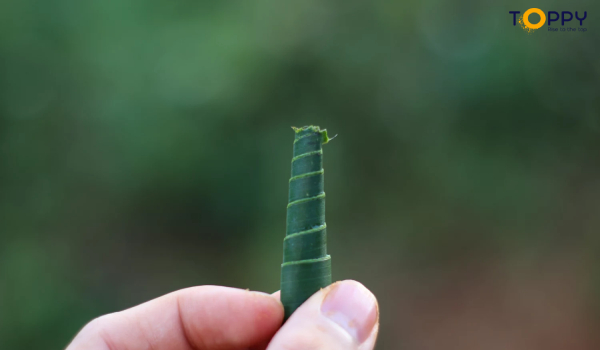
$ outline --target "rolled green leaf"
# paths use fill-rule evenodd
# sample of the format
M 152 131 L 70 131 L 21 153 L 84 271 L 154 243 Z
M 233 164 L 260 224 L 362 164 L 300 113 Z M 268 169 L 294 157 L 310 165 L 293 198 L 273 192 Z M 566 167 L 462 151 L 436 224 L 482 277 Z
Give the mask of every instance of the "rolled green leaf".
M 322 145 L 327 143 L 329 139 L 326 130 L 322 130 L 317 126 L 306 126 L 302 128 L 294 128 L 295 134 L 287 211 L 286 235 L 283 246 L 283 262 L 281 270 L 281 301 L 285 310 L 284 322 L 305 301 L 318 290 L 331 284 L 331 258 L 327 253 L 326 232 L 324 178 Z

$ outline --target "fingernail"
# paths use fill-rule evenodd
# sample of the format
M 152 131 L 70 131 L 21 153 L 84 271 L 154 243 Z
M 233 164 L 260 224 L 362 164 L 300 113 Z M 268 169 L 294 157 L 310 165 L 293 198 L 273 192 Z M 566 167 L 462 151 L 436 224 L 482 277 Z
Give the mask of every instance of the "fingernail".
M 363 342 L 367 339 L 377 322 L 378 316 L 377 302 L 373 294 L 360 283 L 353 281 L 343 281 L 333 285 L 331 289 L 326 296 L 321 306 L 321 313 L 336 323 L 348 332 L 359 344 Z

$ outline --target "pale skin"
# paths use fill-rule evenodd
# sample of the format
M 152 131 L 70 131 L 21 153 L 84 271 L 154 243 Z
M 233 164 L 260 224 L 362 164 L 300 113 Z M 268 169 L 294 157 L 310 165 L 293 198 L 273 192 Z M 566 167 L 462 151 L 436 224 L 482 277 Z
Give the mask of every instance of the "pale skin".
M 74 338 L 66 350 L 217 350 L 258 349 L 314 350 L 321 349 L 370 350 L 374 348 L 379 326 L 379 311 L 375 297 L 366 287 L 356 281 L 348 280 L 339 282 L 317 292 L 292 314 L 286 323 L 282 325 L 283 307 L 279 300 L 279 293 L 269 294 L 219 286 L 202 286 L 183 289 L 163 296 L 126 310 L 102 316 L 88 323 Z

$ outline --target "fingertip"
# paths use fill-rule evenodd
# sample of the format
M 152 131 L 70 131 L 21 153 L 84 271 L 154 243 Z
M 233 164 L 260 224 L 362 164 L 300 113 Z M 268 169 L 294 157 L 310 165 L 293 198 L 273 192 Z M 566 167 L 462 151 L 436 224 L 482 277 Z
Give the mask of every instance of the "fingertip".
M 359 282 L 352 280 L 347 280 L 336 283 L 328 290 L 321 304 L 320 309 L 321 313 L 344 329 L 358 341 L 358 343 L 362 343 L 368 338 L 378 321 L 379 316 L 378 305 L 376 298 L 364 285 Z
M 214 341 L 215 346 L 226 343 L 243 347 L 247 347 L 271 338 L 280 326 L 283 319 L 283 307 L 280 301 L 268 294 L 264 293 L 224 287 L 209 289 L 205 288 L 180 296 L 182 318 L 192 345 L 196 341 L 206 342 L 206 338 Z M 227 339 L 219 339 L 223 334 L 227 334 Z
M 274 333 L 281 324 L 284 316 L 284 309 L 282 304 L 279 299 L 269 294 L 261 292 L 250 291 L 254 300 L 256 309 L 255 320 L 258 324 L 276 325 Z
M 294 349 L 310 348 L 347 349 L 370 349 L 374 346 L 377 335 L 379 313 L 376 297 L 362 284 L 352 279 L 338 282 L 318 291 L 294 312 L 274 338 L 269 348 L 277 349 L 284 346 Z
M 204 349 L 223 348 L 249 348 L 269 341 L 282 324 L 284 311 L 280 301 L 269 294 L 217 286 L 200 286 L 180 290 L 126 310 L 101 317 L 91 322 L 80 332 L 70 345 L 69 349 L 84 348 L 88 349 L 103 348 L 113 343 L 112 348 L 134 349 L 148 346 L 158 349 L 167 348 L 176 350 L 194 348 Z
M 359 350 L 368 350 L 375 349 L 376 344 L 377 342 L 379 330 L 379 321 L 377 321 L 371 333 L 367 339 L 359 346 Z

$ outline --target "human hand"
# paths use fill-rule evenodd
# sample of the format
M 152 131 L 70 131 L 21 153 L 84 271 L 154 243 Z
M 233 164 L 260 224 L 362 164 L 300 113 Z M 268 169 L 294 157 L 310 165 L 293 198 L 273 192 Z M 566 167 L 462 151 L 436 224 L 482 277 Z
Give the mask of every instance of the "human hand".
M 200 286 L 177 291 L 129 309 L 97 318 L 85 326 L 68 346 L 67 350 L 139 350 L 143 349 L 160 350 L 182 350 L 265 349 L 272 350 L 281 349 L 292 350 L 319 349 L 370 350 L 374 348 L 378 330 L 378 304 L 372 293 L 357 281 L 347 280 L 332 285 L 317 292 L 295 311 L 282 327 L 283 307 L 279 300 L 279 292 L 272 295 L 268 294 L 218 286 Z

